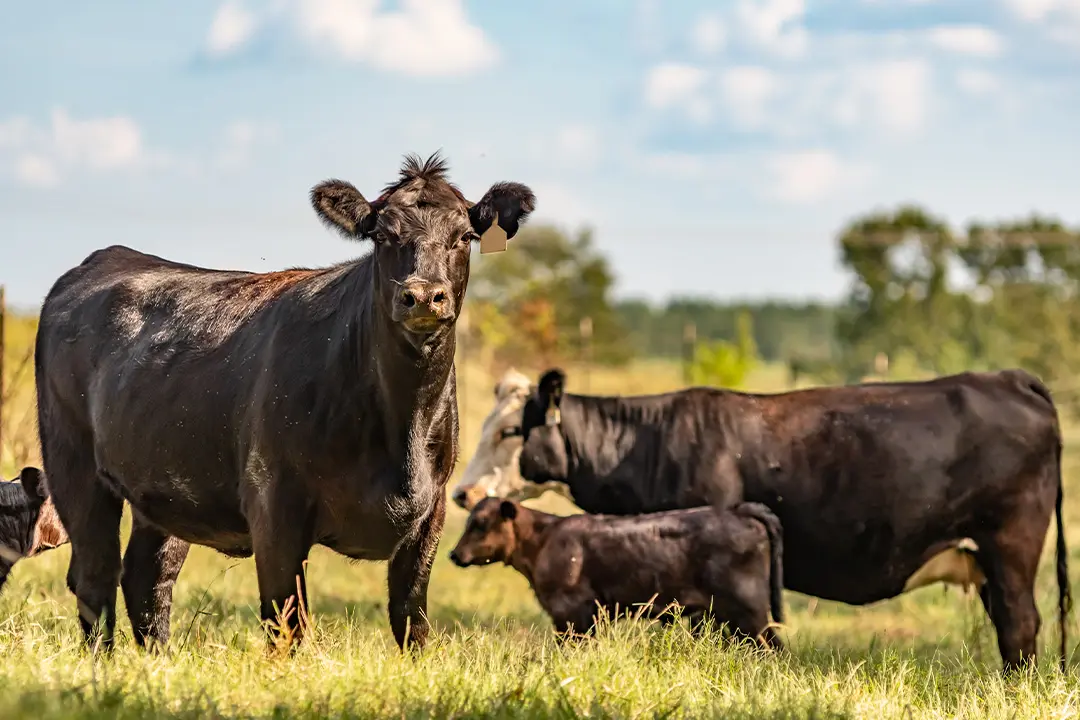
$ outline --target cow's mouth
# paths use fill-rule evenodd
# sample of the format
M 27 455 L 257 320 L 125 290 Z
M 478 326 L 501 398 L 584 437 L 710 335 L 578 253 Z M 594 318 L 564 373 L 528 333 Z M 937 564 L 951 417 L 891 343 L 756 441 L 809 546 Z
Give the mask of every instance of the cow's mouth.
M 442 321 L 438 318 L 433 316 L 420 317 L 410 318 L 403 321 L 403 325 L 408 332 L 420 335 L 429 335 L 433 333 L 442 325 Z

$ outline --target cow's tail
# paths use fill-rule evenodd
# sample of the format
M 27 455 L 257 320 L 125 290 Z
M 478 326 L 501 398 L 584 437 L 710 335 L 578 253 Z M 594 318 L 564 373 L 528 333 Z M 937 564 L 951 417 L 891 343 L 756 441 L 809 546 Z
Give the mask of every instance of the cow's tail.
M 767 533 L 770 546 L 770 597 L 771 613 L 775 622 L 784 623 L 783 586 L 783 533 L 781 523 L 775 514 L 766 506 L 760 503 L 744 502 L 738 506 L 739 512 L 745 516 L 755 519 L 763 525 Z
M 1049 390 L 1043 382 L 1033 375 L 1020 370 L 1022 384 L 1049 404 L 1054 416 L 1054 469 L 1056 484 L 1055 516 L 1057 533 L 1056 552 L 1056 575 L 1059 592 L 1060 666 L 1063 673 L 1066 669 L 1067 653 L 1067 628 L 1068 616 L 1072 608 L 1072 596 L 1068 573 L 1068 551 L 1064 533 L 1062 509 L 1063 500 L 1062 465 L 1063 444 L 1057 410 Z
M 1065 673 L 1067 657 L 1067 619 L 1072 607 L 1072 598 L 1068 572 L 1068 552 L 1065 538 L 1062 513 L 1063 491 L 1061 467 L 1062 455 L 1062 446 L 1059 434 L 1057 442 L 1055 462 L 1055 468 L 1057 483 L 1057 489 L 1055 511 L 1057 530 L 1056 557 L 1056 571 L 1059 594 L 1060 659 L 1061 670 Z

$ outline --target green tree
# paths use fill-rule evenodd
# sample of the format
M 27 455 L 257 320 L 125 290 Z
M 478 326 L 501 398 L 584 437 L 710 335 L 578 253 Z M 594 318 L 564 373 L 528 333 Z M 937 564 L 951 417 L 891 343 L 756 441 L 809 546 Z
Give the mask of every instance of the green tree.
M 630 358 L 627 334 L 614 310 L 611 294 L 615 279 L 606 257 L 595 248 L 592 230 L 585 228 L 571 236 L 550 225 L 524 227 L 504 253 L 475 257 L 470 285 L 470 303 L 486 304 L 502 313 L 513 333 L 490 333 L 480 341 L 497 343 L 494 353 L 512 361 L 552 363 L 561 358 L 582 358 L 585 350 L 579 327 L 583 317 L 592 319 L 592 359 L 604 363 L 622 363 Z
M 750 314 L 744 311 L 737 317 L 736 342 L 718 341 L 704 341 L 696 344 L 690 371 L 691 382 L 696 385 L 709 385 L 735 389 L 742 387 L 748 375 L 760 361 L 753 333 L 753 324 Z

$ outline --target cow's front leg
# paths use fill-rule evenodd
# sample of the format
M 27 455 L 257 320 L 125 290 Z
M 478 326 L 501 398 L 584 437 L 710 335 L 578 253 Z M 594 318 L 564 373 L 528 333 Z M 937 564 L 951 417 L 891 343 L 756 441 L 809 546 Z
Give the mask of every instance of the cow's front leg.
M 446 495 L 441 489 L 436 494 L 435 506 L 416 532 L 401 542 L 389 562 L 388 579 L 388 607 L 391 629 L 400 648 L 404 650 L 406 643 L 417 650 L 422 650 L 426 642 L 429 629 L 427 614 L 427 593 L 431 569 L 442 533 L 445 517 Z
M 300 490 L 300 483 L 291 478 L 278 476 L 257 484 L 246 513 L 250 527 L 260 594 L 260 613 L 271 647 L 285 636 L 293 647 L 302 639 L 308 609 L 304 565 L 313 542 L 314 512 Z

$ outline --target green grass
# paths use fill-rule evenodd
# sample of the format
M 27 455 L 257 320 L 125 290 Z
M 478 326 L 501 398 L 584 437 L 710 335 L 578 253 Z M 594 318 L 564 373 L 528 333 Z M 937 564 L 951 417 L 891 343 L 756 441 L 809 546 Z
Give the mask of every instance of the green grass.
M 639 620 L 604 626 L 595 640 L 560 647 L 525 581 L 508 567 L 457 569 L 445 557 L 463 527 L 464 512 L 452 506 L 431 581 L 429 609 L 435 631 L 426 652 L 416 660 L 398 653 L 386 620 L 385 563 L 353 564 L 320 547 L 313 550 L 308 570 L 311 608 L 316 626 L 293 658 L 269 657 L 258 626 L 258 595 L 253 560 L 231 560 L 203 548 L 194 548 L 176 586 L 170 648 L 165 655 L 150 655 L 135 649 L 121 598 L 118 647 L 111 659 L 95 658 L 81 651 L 74 601 L 63 581 L 70 551 L 67 547 L 18 564 L 0 600 L 0 718 L 271 717 L 499 717 L 520 716 L 804 718 L 1064 718 L 1077 716 L 1080 686 L 1075 669 L 1063 678 L 1056 670 L 1056 589 L 1051 568 L 1053 528 L 1038 581 L 1042 624 L 1039 668 L 1028 677 L 1002 680 L 995 638 L 977 599 L 937 586 L 866 608 L 852 608 L 787 592 L 788 623 L 782 634 L 791 651 L 788 656 L 767 656 L 722 645 L 715 636 L 694 641 L 682 627 L 664 629 Z M 587 381 L 592 392 L 650 392 L 680 385 L 677 366 L 644 362 L 624 371 L 593 371 Z M 491 401 L 494 378 L 472 365 L 462 371 L 466 415 L 461 472 Z M 1066 462 L 1067 534 L 1080 548 L 1080 458 L 1076 432 L 1070 429 Z M 780 389 L 784 378 L 777 368 L 765 368 L 749 383 L 753 389 Z M 562 513 L 572 508 L 560 499 L 544 499 L 530 504 Z M 570 388 L 585 389 L 582 371 L 570 368 Z M 1074 577 L 1080 564 L 1073 554 Z

